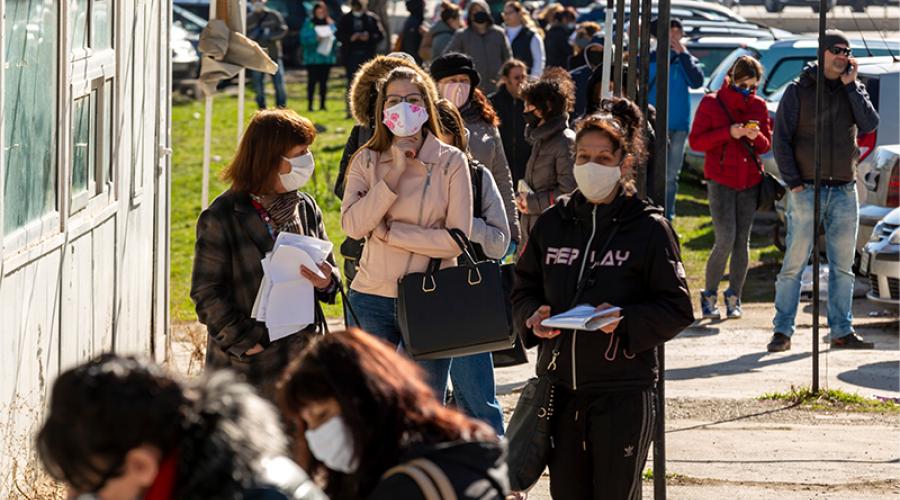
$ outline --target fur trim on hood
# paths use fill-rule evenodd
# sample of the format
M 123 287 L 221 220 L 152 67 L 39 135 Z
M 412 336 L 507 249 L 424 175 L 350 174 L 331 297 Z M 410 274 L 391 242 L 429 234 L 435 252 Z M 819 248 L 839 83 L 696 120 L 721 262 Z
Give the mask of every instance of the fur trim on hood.
M 410 68 L 421 74 L 431 95 L 432 102 L 436 102 L 438 98 L 438 92 L 431 77 L 420 67 L 403 59 L 379 55 L 362 65 L 353 77 L 350 90 L 350 107 L 354 118 L 358 124 L 365 126 L 372 126 L 372 116 L 377 97 L 376 83 L 386 76 L 394 68 L 402 66 Z

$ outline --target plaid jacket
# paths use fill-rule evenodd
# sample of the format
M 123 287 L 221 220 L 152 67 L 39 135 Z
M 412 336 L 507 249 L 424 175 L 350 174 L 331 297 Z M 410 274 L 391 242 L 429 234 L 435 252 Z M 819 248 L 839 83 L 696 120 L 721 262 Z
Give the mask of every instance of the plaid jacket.
M 270 343 L 265 324 L 249 317 L 263 276 L 261 261 L 272 248 L 274 243 L 265 224 L 251 203 L 249 194 L 229 190 L 219 196 L 200 216 L 198 220 L 191 293 L 200 322 L 207 326 L 208 336 L 206 363 L 209 369 L 230 368 L 241 374 L 252 384 L 259 388 L 265 397 L 272 398 L 274 394 L 274 384 L 287 363 L 315 332 L 317 328 L 312 325 L 301 333 Z M 310 195 L 301 192 L 299 211 L 304 233 L 327 241 L 321 210 Z M 332 285 L 329 293 L 317 293 L 317 300 L 334 303 L 337 287 Z M 266 348 L 260 353 L 248 357 L 243 354 L 258 343 Z M 324 320 L 317 303 L 317 323 Z M 335 271 L 334 279 L 336 285 L 340 278 Z M 327 258 L 334 265 L 333 254 Z

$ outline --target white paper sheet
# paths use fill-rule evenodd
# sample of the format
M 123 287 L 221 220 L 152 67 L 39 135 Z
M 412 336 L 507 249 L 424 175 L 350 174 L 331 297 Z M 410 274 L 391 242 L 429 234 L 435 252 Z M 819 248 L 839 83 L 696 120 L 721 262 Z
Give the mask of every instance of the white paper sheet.
M 305 251 L 295 247 L 283 245 L 276 248 L 270 260 L 270 268 L 268 274 L 272 281 L 277 284 L 283 282 L 304 279 L 300 273 L 301 265 L 312 271 L 321 278 L 325 277 L 312 257 Z
M 268 307 L 266 313 L 266 324 L 270 327 L 277 327 L 291 325 L 301 325 L 305 326 L 314 322 L 314 290 L 312 284 L 305 280 L 299 280 L 273 284 L 268 299 Z
M 586 305 L 579 305 L 565 312 L 546 319 L 541 322 L 542 326 L 549 328 L 591 331 L 595 331 L 606 326 L 622 319 L 619 317 L 600 318 L 607 315 L 622 310 L 618 307 L 612 307 L 597 311 L 594 306 Z
M 319 25 L 314 28 L 317 36 L 320 40 L 317 47 L 317 52 L 323 56 L 327 56 L 331 54 L 335 38 L 334 34 L 330 26 L 324 25 Z

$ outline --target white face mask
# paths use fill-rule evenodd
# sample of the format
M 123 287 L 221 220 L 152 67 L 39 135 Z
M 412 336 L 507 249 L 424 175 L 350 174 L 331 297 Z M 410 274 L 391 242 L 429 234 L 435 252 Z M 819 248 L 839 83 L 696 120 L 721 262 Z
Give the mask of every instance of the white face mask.
M 587 199 L 592 202 L 598 202 L 605 199 L 618 185 L 621 175 L 621 168 L 618 166 L 612 166 L 604 165 L 593 162 L 588 162 L 583 164 L 574 166 L 573 172 L 578 188 Z
M 464 106 L 469 99 L 471 88 L 470 83 L 450 82 L 439 84 L 439 89 L 441 96 L 451 102 L 459 109 Z
M 338 415 L 331 418 L 316 428 L 305 431 L 305 436 L 312 454 L 315 458 L 326 465 L 329 469 L 347 474 L 355 472 L 358 467 L 358 460 L 355 455 L 352 437 L 347 426 L 342 417 Z
M 283 186 L 288 192 L 298 190 L 308 182 L 311 177 L 315 167 L 314 159 L 311 152 L 306 153 L 292 158 L 281 157 L 291 165 L 291 172 L 284 174 L 280 174 L 280 179 Z
M 419 132 L 428 119 L 428 113 L 423 107 L 405 102 L 401 102 L 383 111 L 383 122 L 394 135 L 400 137 L 408 137 L 414 135 Z

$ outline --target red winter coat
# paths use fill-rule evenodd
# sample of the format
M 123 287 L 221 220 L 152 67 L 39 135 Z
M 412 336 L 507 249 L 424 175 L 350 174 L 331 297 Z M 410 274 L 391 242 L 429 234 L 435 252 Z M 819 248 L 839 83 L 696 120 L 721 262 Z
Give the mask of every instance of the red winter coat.
M 771 146 L 771 124 L 765 101 L 754 93 L 746 97 L 730 87 L 730 82 L 727 78 L 720 89 L 703 97 L 697 109 L 689 136 L 690 148 L 705 153 L 704 174 L 706 178 L 736 190 L 744 190 L 755 186 L 761 182 L 761 175 L 747 148 L 730 135 L 730 126 L 734 123 L 743 123 L 750 120 L 759 121 L 760 133 L 752 144 L 757 155 L 767 152 Z M 720 96 L 734 121 L 730 120 L 716 97 Z

